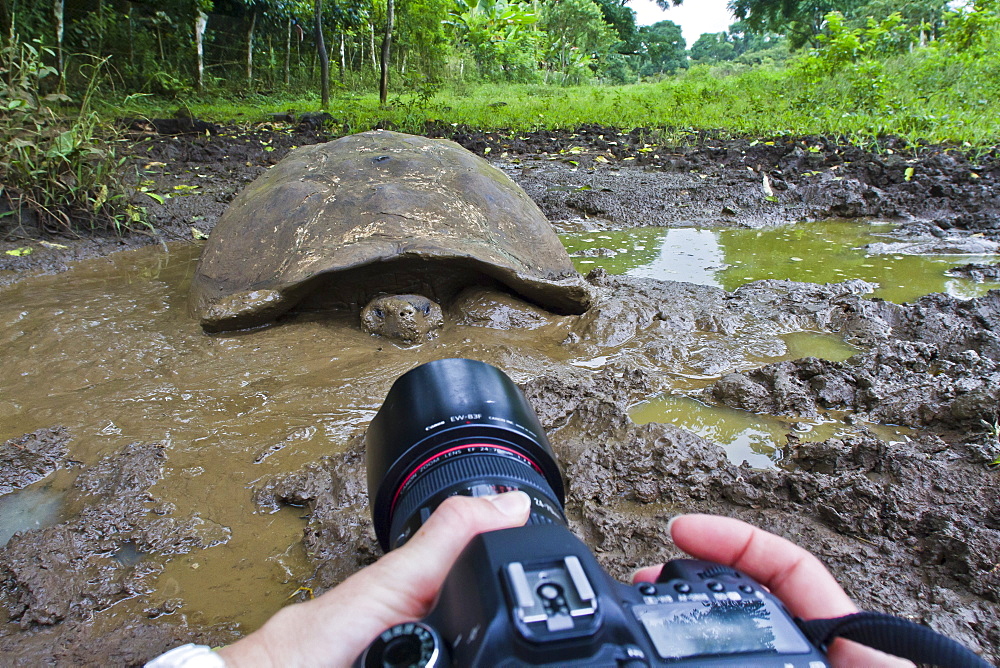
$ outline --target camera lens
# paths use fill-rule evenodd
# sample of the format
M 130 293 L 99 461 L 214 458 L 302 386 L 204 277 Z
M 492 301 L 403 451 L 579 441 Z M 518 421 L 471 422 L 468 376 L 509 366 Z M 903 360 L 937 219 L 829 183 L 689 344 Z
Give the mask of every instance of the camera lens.
M 562 511 L 564 496 L 560 474 L 549 444 L 535 414 L 519 389 L 502 371 L 486 363 L 465 359 L 444 359 L 424 364 L 404 374 L 394 383 L 366 433 L 368 488 L 376 534 L 384 550 L 394 549 L 407 540 L 443 500 L 454 495 L 481 496 L 519 489 L 527 493 L 533 501 L 529 523 L 565 523 Z

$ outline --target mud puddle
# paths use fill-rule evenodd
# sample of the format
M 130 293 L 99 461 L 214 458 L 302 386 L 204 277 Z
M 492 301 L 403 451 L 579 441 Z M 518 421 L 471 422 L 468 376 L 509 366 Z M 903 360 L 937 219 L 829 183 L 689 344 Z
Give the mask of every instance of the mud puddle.
M 714 376 L 679 376 L 674 379 L 672 392 L 632 406 L 628 409 L 630 418 L 639 425 L 653 422 L 673 424 L 718 444 L 724 448 L 730 462 L 737 466 L 746 460 L 752 467 L 766 468 L 788 464 L 788 437 L 798 440 L 816 442 L 849 434 L 856 434 L 859 430 L 848 422 L 850 416 L 834 413 L 803 418 L 770 416 L 706 403 L 689 395 L 710 386 L 719 378 Z M 785 354 L 774 357 L 770 361 L 787 360 L 814 357 L 832 361 L 844 361 L 860 351 L 837 336 L 822 332 L 799 331 L 780 336 L 786 346 Z M 907 430 L 869 423 L 865 428 L 870 428 L 885 441 L 899 440 Z
M 851 423 L 848 415 L 828 412 L 821 415 L 802 418 L 795 416 L 779 417 L 708 404 L 688 396 L 678 395 L 666 395 L 632 407 L 629 411 L 630 418 L 638 424 L 659 423 L 672 424 L 722 446 L 732 464 L 739 465 L 745 461 L 753 468 L 766 468 L 788 466 L 792 463 L 790 442 L 796 446 L 836 439 L 856 437 L 868 430 L 881 440 L 890 443 L 904 441 L 911 435 L 916 435 L 918 430 L 871 423 L 858 426 Z
M 53 479 L 47 479 L 43 482 L 37 483 L 21 490 L 0 496 L 0 544 L 5 544 L 17 532 L 39 529 L 55 525 L 63 519 L 63 507 L 68 481 L 61 484 Z
M 410 349 L 364 334 L 352 319 L 302 314 L 280 326 L 229 336 L 206 336 L 187 312 L 187 291 L 200 248 L 193 244 L 172 244 L 167 252 L 154 247 L 82 262 L 65 274 L 32 277 L 5 290 L 0 309 L 0 341 L 5 351 L 1 380 L 0 442 L 56 423 L 66 426 L 73 458 L 86 470 L 132 443 L 159 443 L 166 453 L 162 477 L 150 490 L 156 502 L 169 508 L 168 517 L 216 527 L 222 536 L 212 548 L 175 556 L 141 549 L 125 535 L 106 555 L 129 568 L 138 564 L 150 570 L 133 592 L 100 603 L 95 613 L 104 622 L 184 611 L 208 626 L 235 624 L 248 630 L 257 627 L 311 579 L 313 570 L 301 541 L 307 509 L 288 507 L 274 514 L 256 513 L 251 490 L 263 479 L 337 452 L 368 423 L 394 379 L 413 366 L 439 357 L 473 357 L 499 364 L 519 381 L 574 358 L 561 344 L 568 334 L 563 318 L 538 329 L 520 331 L 454 324 L 436 341 Z M 14 534 L 55 525 L 75 515 L 64 499 L 79 471 L 61 470 L 4 497 L 3 543 Z
M 645 228 L 566 233 L 562 237 L 578 269 L 584 273 L 599 266 L 611 273 L 667 280 L 685 281 L 714 286 L 730 291 L 755 280 L 778 279 L 822 283 L 858 279 L 878 285 L 872 295 L 898 303 L 911 301 L 924 295 L 939 292 L 966 299 L 981 296 L 991 289 L 1000 288 L 1000 281 L 979 281 L 946 275 L 949 270 L 970 263 L 991 264 L 996 261 L 996 254 L 906 254 L 896 251 L 870 253 L 866 245 L 893 242 L 897 224 L 849 220 L 829 220 L 755 229 Z

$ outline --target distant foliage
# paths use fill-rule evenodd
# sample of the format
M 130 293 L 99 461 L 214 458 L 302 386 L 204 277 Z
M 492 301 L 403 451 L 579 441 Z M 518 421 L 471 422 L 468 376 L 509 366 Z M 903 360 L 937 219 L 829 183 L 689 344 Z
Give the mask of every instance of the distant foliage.
M 539 78 L 537 63 L 539 57 L 540 35 L 532 29 L 539 21 L 539 16 L 528 3 L 512 2 L 505 0 L 456 0 L 446 22 L 453 27 L 460 46 L 469 52 L 475 64 L 475 71 L 470 78 L 483 81 L 499 81 L 532 82 Z M 460 75 L 465 78 L 464 68 Z
M 664 74 L 672 74 L 679 70 L 687 67 L 686 44 L 681 32 L 681 27 L 670 20 L 659 22 L 650 26 L 644 26 L 639 29 L 639 38 L 643 47 L 644 57 L 640 73 L 644 76 Z
M 988 55 L 995 58 L 997 54 L 995 48 L 1000 38 L 1000 0 L 974 0 L 972 2 L 945 14 L 945 24 L 942 40 L 945 47 L 955 52 L 973 55 Z
M 593 0 L 551 0 L 543 5 L 540 27 L 545 31 L 546 58 L 549 68 L 557 72 L 560 84 L 579 84 L 592 78 L 599 62 L 609 51 L 618 34 L 604 21 L 602 12 Z
M 848 27 L 844 17 L 840 12 L 831 12 L 826 17 L 824 33 L 817 36 L 819 46 L 811 50 L 798 61 L 797 65 L 807 77 L 823 77 L 846 71 L 862 69 L 876 59 L 903 52 L 911 42 L 912 36 L 902 25 L 902 16 L 895 12 L 879 22 L 869 18 L 865 27 L 852 29 Z

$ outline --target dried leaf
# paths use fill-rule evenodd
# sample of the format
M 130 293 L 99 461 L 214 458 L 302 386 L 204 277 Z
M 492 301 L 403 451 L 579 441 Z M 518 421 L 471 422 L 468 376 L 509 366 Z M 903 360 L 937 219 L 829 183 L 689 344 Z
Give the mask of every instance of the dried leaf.
M 766 173 L 764 172 L 762 182 L 762 189 L 764 193 L 767 197 L 774 197 L 774 193 L 770 183 L 770 179 Z
M 96 214 L 108 199 L 108 189 L 107 185 L 101 185 L 98 190 L 97 195 L 94 201 L 93 208 Z

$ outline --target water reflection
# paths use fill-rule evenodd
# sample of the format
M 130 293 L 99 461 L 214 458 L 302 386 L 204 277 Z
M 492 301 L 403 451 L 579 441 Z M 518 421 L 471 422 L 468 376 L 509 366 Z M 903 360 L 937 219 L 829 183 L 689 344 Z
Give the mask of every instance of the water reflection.
M 674 424 L 722 446 L 731 462 L 738 465 L 745 460 L 754 468 L 770 468 L 782 461 L 788 433 L 795 432 L 804 440 L 821 441 L 835 436 L 843 425 L 838 421 L 827 418 L 810 418 L 802 420 L 785 419 L 767 415 L 760 415 L 722 406 L 711 406 L 686 396 L 667 395 L 634 407 L 630 412 L 633 421 L 639 424 L 654 422 Z
M 907 440 L 915 430 L 904 427 L 866 423 L 863 428 L 847 423 L 839 416 L 833 414 L 814 417 L 804 417 L 763 415 L 725 406 L 708 405 L 690 397 L 678 395 L 665 395 L 632 407 L 628 414 L 637 425 L 655 422 L 675 425 L 722 446 L 730 462 L 739 465 L 745 461 L 755 468 L 770 468 L 781 465 L 786 455 L 789 434 L 794 434 L 801 443 L 818 443 L 829 439 L 855 435 L 866 429 L 888 443 Z
M 1000 282 L 977 283 L 973 280 L 945 276 L 946 270 L 971 262 L 996 262 L 996 256 L 867 254 L 862 246 L 884 240 L 893 229 L 892 224 L 834 220 L 787 225 L 758 230 L 742 229 L 705 230 L 680 228 L 657 228 L 566 234 L 561 237 L 582 273 L 599 266 L 611 273 L 669 280 L 678 280 L 719 287 L 731 291 L 751 281 L 766 279 L 784 279 L 821 283 L 858 279 L 880 284 L 874 295 L 900 304 L 933 292 L 945 292 L 961 298 L 981 296 L 989 289 L 1000 287 Z
M 801 443 L 818 442 L 860 433 L 861 429 L 832 414 L 817 417 L 775 416 L 754 413 L 724 406 L 706 404 L 691 397 L 679 395 L 665 395 L 632 407 L 629 415 L 636 424 L 644 424 L 653 422 L 673 424 L 722 446 L 731 462 L 739 466 L 745 460 L 754 468 L 769 468 L 783 464 L 789 434 L 794 434 Z M 914 430 L 901 427 L 868 423 L 864 428 L 887 442 L 905 441 Z
M 62 520 L 62 509 L 65 491 L 46 481 L 42 481 L 0 497 L 0 547 L 4 546 L 15 533 L 44 528 L 55 525 Z
M 837 362 L 846 360 L 859 352 L 857 348 L 847 343 L 839 336 L 823 332 L 801 331 L 786 334 L 781 336 L 787 347 L 787 355 L 773 360 L 778 362 L 782 359 L 793 360 L 808 357 L 814 357 Z

